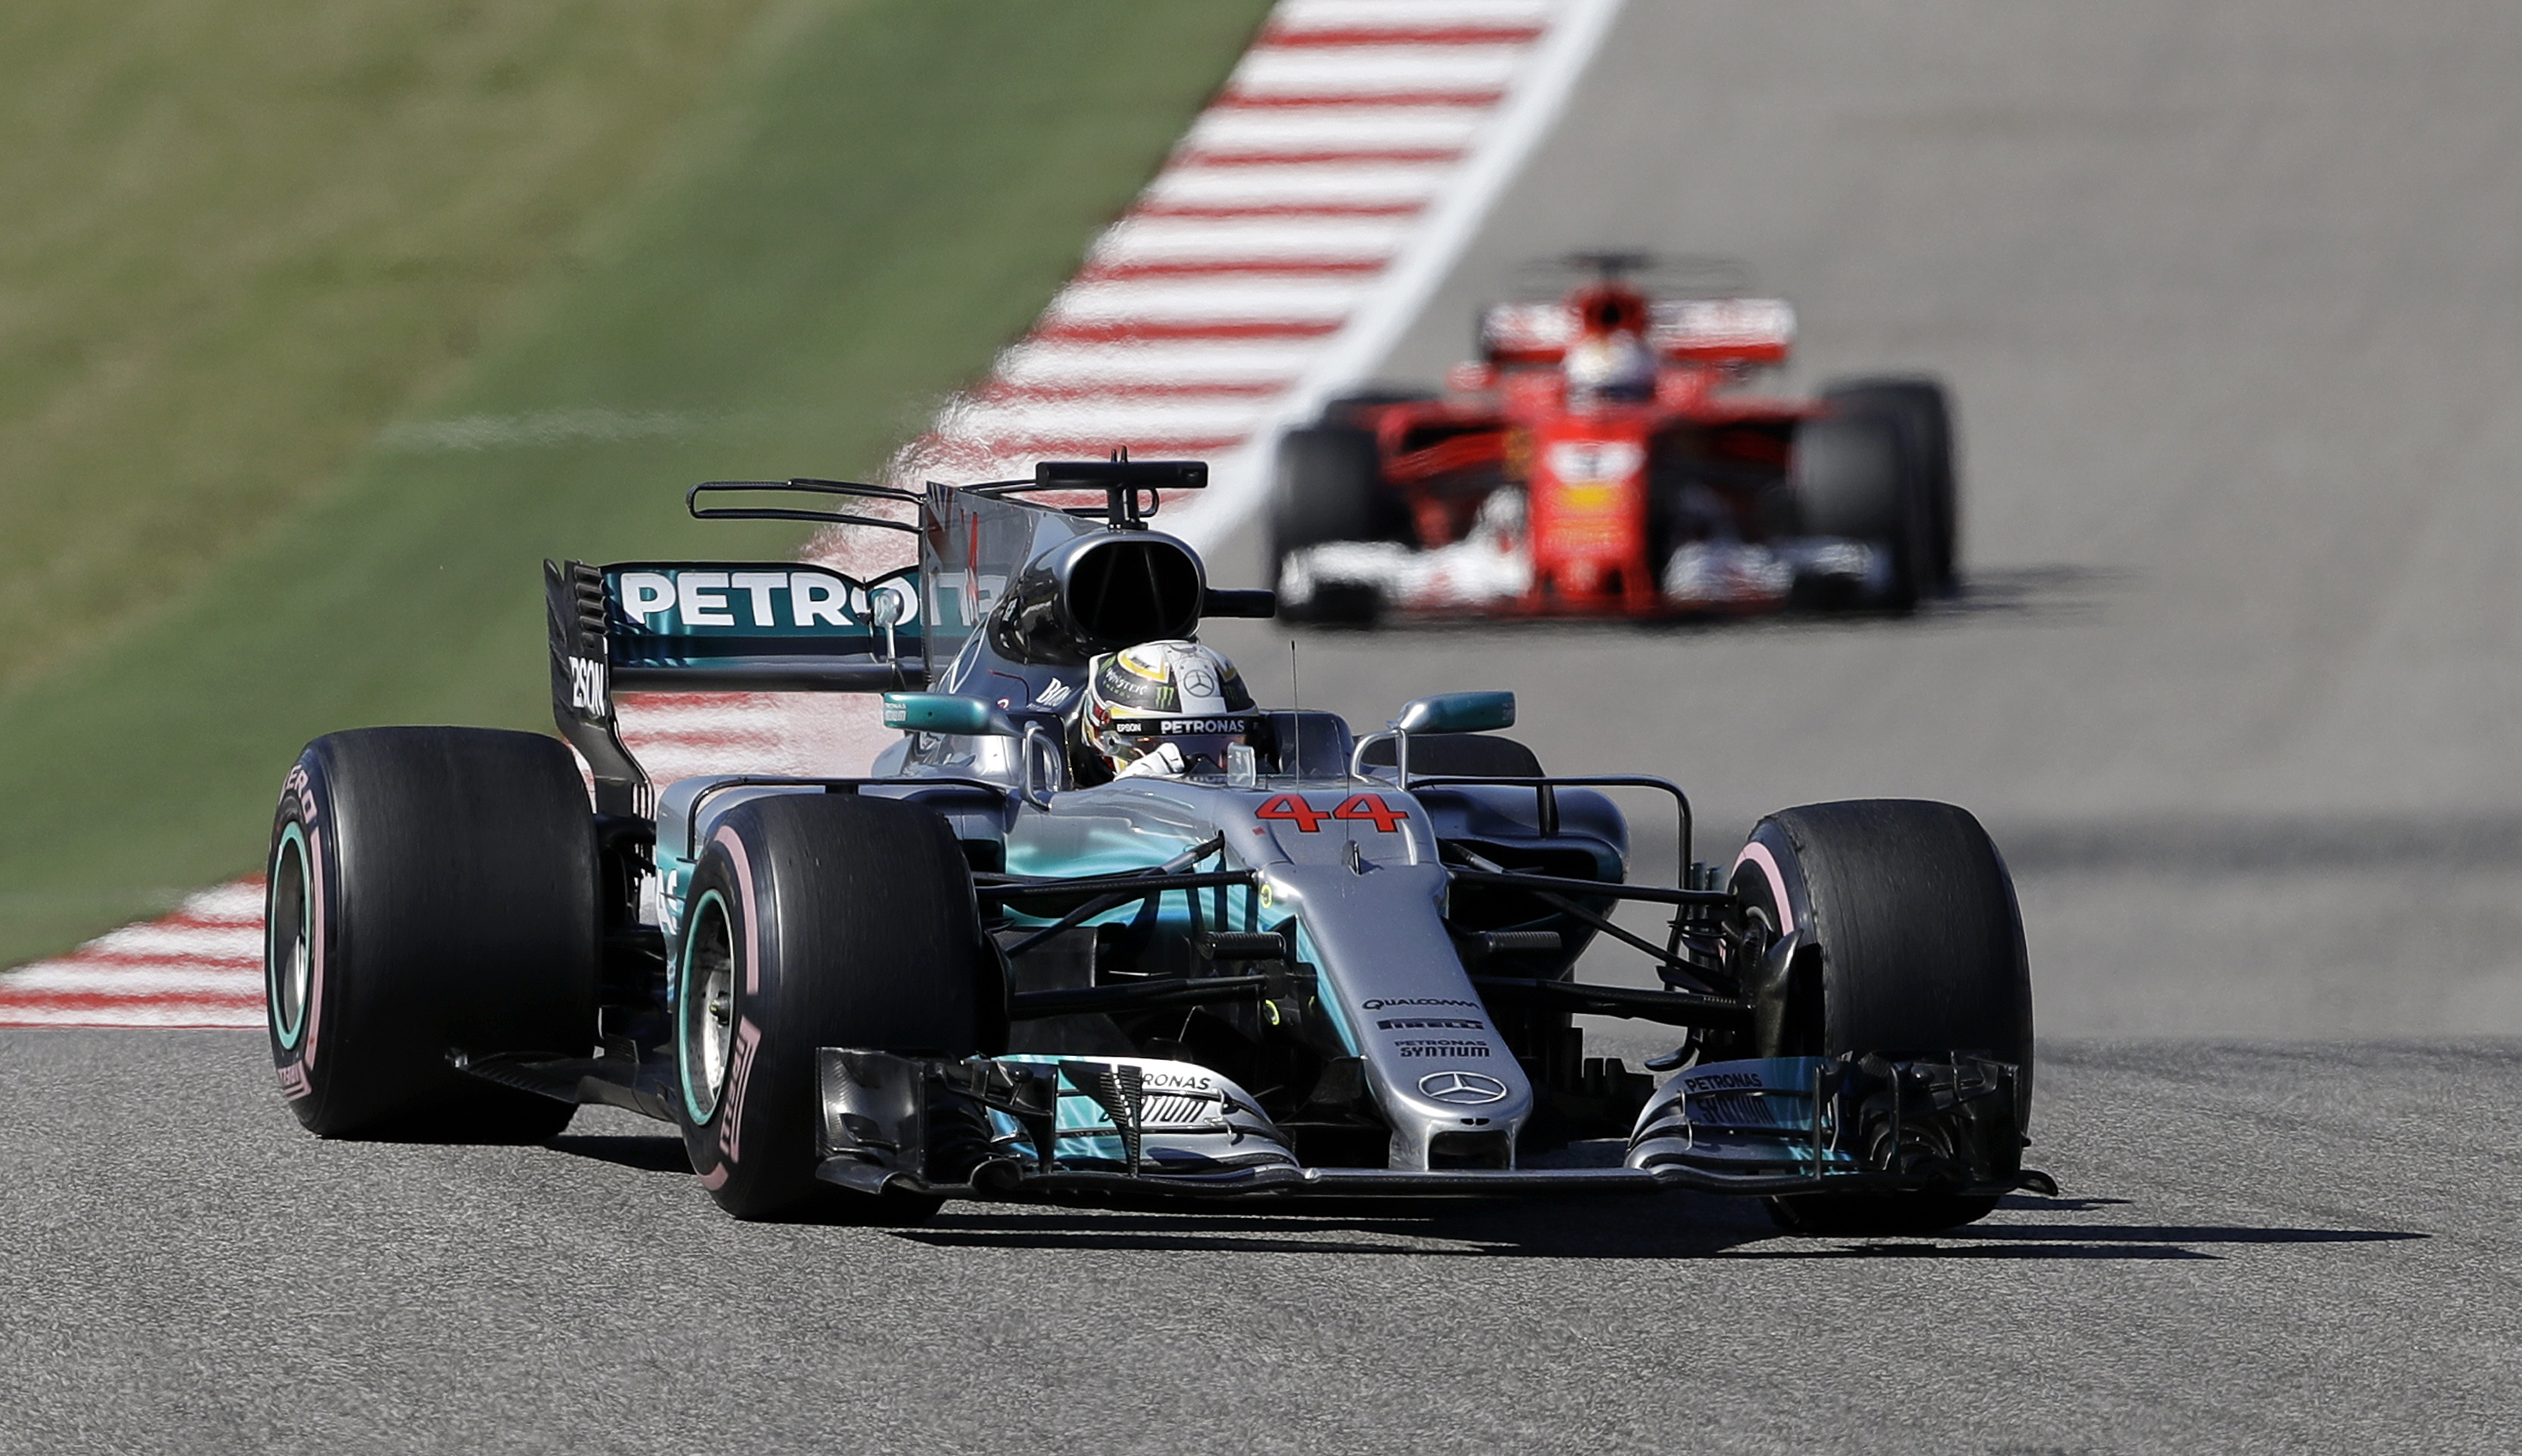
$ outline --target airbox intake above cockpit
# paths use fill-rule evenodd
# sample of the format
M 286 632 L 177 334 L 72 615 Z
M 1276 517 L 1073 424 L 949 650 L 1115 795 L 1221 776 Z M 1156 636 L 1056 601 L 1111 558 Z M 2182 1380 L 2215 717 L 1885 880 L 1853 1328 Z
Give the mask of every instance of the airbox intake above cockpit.
M 1188 544 L 1158 533 L 1122 531 L 1082 537 L 1045 552 L 1022 568 L 990 615 L 987 630 L 992 648 L 1012 661 L 1049 665 L 1081 666 L 1090 656 L 1151 640 L 1190 637 L 1197 631 L 1206 592 L 1204 570 Z

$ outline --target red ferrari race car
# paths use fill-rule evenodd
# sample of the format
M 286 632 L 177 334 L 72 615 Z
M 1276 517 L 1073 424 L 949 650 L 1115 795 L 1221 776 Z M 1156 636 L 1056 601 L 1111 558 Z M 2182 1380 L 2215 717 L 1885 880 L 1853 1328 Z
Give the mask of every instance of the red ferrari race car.
M 1900 613 L 1955 586 L 1956 493 L 1950 409 L 1941 384 L 1917 376 L 1843 380 L 1809 400 L 1760 396 L 1741 388 L 1757 371 L 1786 361 L 1795 321 L 1787 304 L 1717 287 L 1654 299 L 1631 279 L 1652 260 L 1633 255 L 1585 255 L 1565 261 L 1593 275 L 1560 300 L 1496 304 L 1478 321 L 1483 359 L 1451 370 L 1446 395 L 1381 391 L 1334 399 L 1317 423 L 1283 437 L 1271 500 L 1271 548 L 1283 617 L 1364 624 L 1387 615 L 1656 617 L 1804 607 Z

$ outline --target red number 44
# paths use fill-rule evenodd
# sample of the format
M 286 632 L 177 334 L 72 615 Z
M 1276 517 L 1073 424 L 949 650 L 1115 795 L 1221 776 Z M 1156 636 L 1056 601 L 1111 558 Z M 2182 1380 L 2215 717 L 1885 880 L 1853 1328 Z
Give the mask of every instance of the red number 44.
M 1408 817 L 1406 811 L 1394 809 L 1376 794 L 1354 794 L 1327 814 L 1295 794 L 1279 794 L 1263 804 L 1255 813 L 1258 819 L 1293 822 L 1300 833 L 1318 833 L 1325 820 L 1371 821 L 1379 832 L 1396 833 Z

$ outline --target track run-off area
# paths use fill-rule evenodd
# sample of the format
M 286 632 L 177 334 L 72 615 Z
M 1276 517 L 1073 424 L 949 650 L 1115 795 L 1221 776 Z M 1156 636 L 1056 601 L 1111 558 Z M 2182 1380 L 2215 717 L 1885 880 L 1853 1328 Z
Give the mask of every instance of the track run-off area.
M 2522 1433 L 2522 1181 L 2511 1165 L 2522 1048 L 2522 11 L 2457 3 L 1785 7 L 1638 0 L 1617 10 L 1565 95 L 1450 256 L 1391 242 L 1387 295 L 1362 265 L 1343 310 L 1243 404 L 1176 411 L 1229 453 L 1327 384 L 1313 363 L 1363 342 L 1351 376 L 1428 382 L 1468 348 L 1470 315 L 1519 259 L 1589 246 L 1740 256 L 1803 320 L 1797 385 L 1855 372 L 1933 371 L 1952 386 L 1962 420 L 1965 592 L 1911 619 L 1301 634 L 1293 654 L 1303 702 L 1376 724 L 1414 694 L 1513 687 L 1526 737 L 1555 770 L 1666 774 L 1697 797 L 1703 858 L 1719 858 L 1765 810 L 1837 797 L 1919 794 L 1973 807 L 2007 853 L 2022 892 L 2043 1039 L 2032 1158 L 2066 1189 L 1934 1240 L 1782 1239 L 1755 1206 L 1687 1198 L 1485 1206 L 1123 1210 L 954 1206 L 922 1230 L 742 1226 L 718 1215 L 657 1127 L 598 1108 L 546 1148 L 319 1144 L 272 1096 L 261 1037 L 231 1031 L 0 1031 L 16 1178 L 0 1194 L 0 1449 L 1433 1449 L 1989 1452 L 2511 1450 Z M 983 443 L 1058 425 L 1020 390 L 1085 306 L 1059 304 L 957 418 Z M 254 898 L 228 889 L 184 911 L 254 1005 Z M 1241 623 L 1215 633 L 1264 697 L 1287 692 L 1288 634 Z M 1523 37 L 1433 47 L 1449 57 L 1512 48 L 1485 85 L 1503 117 L 1556 13 L 1527 7 Z M 1170 198 L 1296 162 L 1202 164 L 1198 129 L 1173 165 L 1207 173 Z M 1257 581 L 1252 534 L 1217 529 L 1216 580 Z M 1613 1055 L 1660 1051 L 1638 1028 L 1600 1023 Z M 83 955 L 159 956 L 139 927 Z M 694 736 L 753 731 L 695 716 Z

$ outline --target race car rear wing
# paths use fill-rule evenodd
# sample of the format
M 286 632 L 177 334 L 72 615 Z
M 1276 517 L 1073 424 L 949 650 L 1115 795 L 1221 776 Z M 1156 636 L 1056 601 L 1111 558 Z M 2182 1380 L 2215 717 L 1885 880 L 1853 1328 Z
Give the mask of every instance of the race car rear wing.
M 613 694 L 621 690 L 875 692 L 921 688 L 943 671 L 1026 569 L 1084 537 L 1162 545 L 1189 557 L 1189 548 L 1141 529 L 1167 490 L 1199 489 L 1207 482 L 1201 461 L 1040 462 L 1033 480 L 956 488 L 933 484 L 923 493 L 836 481 L 711 482 L 692 488 L 686 502 L 695 518 L 794 520 L 903 532 L 918 539 L 918 562 L 866 580 L 798 561 L 544 563 L 554 720 L 594 775 L 598 812 L 645 818 L 654 813 L 651 783 L 619 733 Z M 1134 617 L 1164 607 L 1171 635 L 1204 615 L 1269 615 L 1268 592 L 1204 591 L 1195 561 L 1189 568 L 1191 589 L 1131 612 L 1132 594 L 1103 583 L 1104 616 Z M 832 507 L 832 497 L 888 504 L 911 520 Z M 1035 492 L 1064 502 L 1100 493 L 1099 505 L 1042 503 L 1016 498 Z M 717 504 L 732 493 L 767 496 L 771 503 Z
M 620 737 L 613 694 L 618 690 L 758 691 L 881 691 L 923 686 L 929 678 L 920 635 L 918 572 L 910 566 L 868 582 L 799 562 L 634 562 L 606 565 L 545 561 L 545 584 L 554 715 L 562 732 L 586 760 L 596 780 L 598 812 L 647 817 L 653 807 L 648 778 Z
M 1790 305 L 1775 299 L 1725 298 L 1661 300 L 1650 304 L 1648 339 L 1662 358 L 1676 362 L 1730 361 L 1763 365 L 1784 363 L 1792 347 L 1796 319 Z M 1482 310 L 1479 332 L 1483 353 L 1489 363 L 1503 366 L 1558 363 L 1581 333 L 1578 311 L 1565 302 L 1505 302 Z

